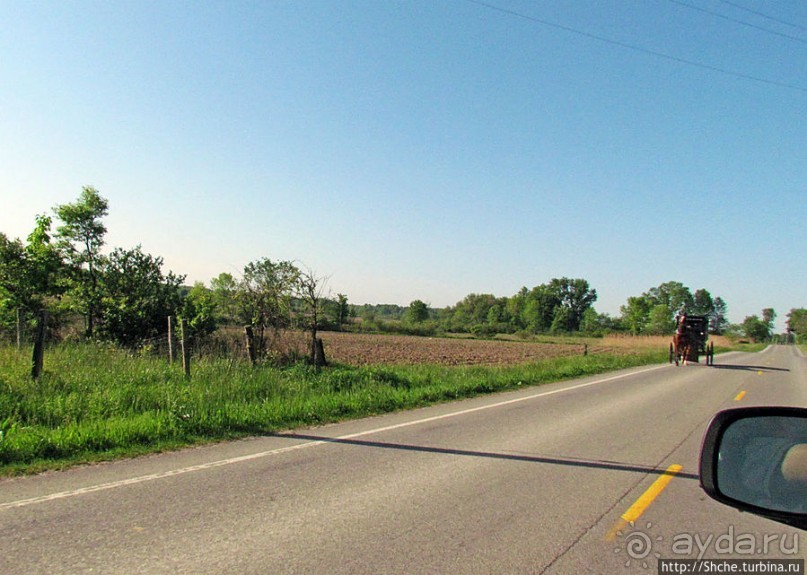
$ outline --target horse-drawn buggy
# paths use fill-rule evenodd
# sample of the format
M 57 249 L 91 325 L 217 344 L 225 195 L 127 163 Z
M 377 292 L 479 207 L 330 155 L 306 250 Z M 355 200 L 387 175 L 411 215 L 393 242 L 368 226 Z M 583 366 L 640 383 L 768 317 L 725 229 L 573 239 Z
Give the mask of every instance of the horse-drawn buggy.
M 698 363 L 701 355 L 705 355 L 707 365 L 714 365 L 714 342 L 707 342 L 708 336 L 708 316 L 684 315 L 678 319 L 676 332 L 670 345 L 669 354 L 669 363 L 675 362 L 676 366 L 680 363 L 686 363 L 691 362 Z

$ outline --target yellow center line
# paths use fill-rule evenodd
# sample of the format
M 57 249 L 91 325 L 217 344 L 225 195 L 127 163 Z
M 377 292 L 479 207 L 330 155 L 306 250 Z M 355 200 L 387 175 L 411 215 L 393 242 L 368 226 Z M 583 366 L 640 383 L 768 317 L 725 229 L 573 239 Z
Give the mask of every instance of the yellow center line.
M 668 467 L 666 471 L 642 494 L 626 512 L 622 514 L 619 521 L 612 527 L 606 535 L 606 541 L 612 541 L 616 538 L 617 534 L 631 524 L 635 522 L 666 487 L 676 474 L 680 472 L 683 466 L 675 464 Z
M 743 399 L 745 396 L 747 391 L 743 390 L 734 398 L 735 401 L 739 401 Z

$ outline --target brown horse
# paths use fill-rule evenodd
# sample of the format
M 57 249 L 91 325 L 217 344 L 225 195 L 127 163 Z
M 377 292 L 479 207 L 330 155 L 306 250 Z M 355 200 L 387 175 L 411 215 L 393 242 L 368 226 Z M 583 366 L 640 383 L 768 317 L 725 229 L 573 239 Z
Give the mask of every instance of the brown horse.
M 676 367 L 681 361 L 685 365 L 687 365 L 687 359 L 689 356 L 691 349 L 691 342 L 685 330 L 683 321 L 681 321 L 677 331 L 673 337 L 674 356 Z

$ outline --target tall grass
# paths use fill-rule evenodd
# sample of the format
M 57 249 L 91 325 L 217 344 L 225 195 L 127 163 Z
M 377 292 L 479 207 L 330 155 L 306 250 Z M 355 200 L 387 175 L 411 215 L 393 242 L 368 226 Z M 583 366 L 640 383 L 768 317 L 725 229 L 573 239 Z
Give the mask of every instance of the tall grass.
M 195 362 L 192 380 L 185 379 L 180 367 L 152 357 L 137 357 L 108 346 L 93 344 L 60 345 L 47 351 L 44 375 L 37 381 L 30 380 L 30 353 L 0 346 L 0 475 L 34 471 L 68 464 L 173 448 L 182 445 L 276 431 L 426 405 L 433 403 L 667 360 L 664 353 L 652 352 L 621 356 L 597 355 L 566 357 L 513 367 L 444 367 L 431 365 L 368 367 L 333 366 L 319 372 L 302 365 L 281 369 L 265 367 L 253 368 L 244 363 L 214 359 Z

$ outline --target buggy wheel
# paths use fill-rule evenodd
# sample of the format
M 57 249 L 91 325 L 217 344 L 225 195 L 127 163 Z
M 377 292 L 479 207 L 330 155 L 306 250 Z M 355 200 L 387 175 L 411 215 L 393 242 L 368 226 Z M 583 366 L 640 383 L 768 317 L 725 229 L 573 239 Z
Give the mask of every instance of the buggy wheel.
M 707 351 L 707 365 L 714 365 L 714 342 L 710 342 Z
M 673 362 L 674 356 L 674 347 L 672 343 L 670 343 L 669 350 L 669 362 L 670 364 Z M 677 362 L 676 360 L 676 364 L 677 366 Z

